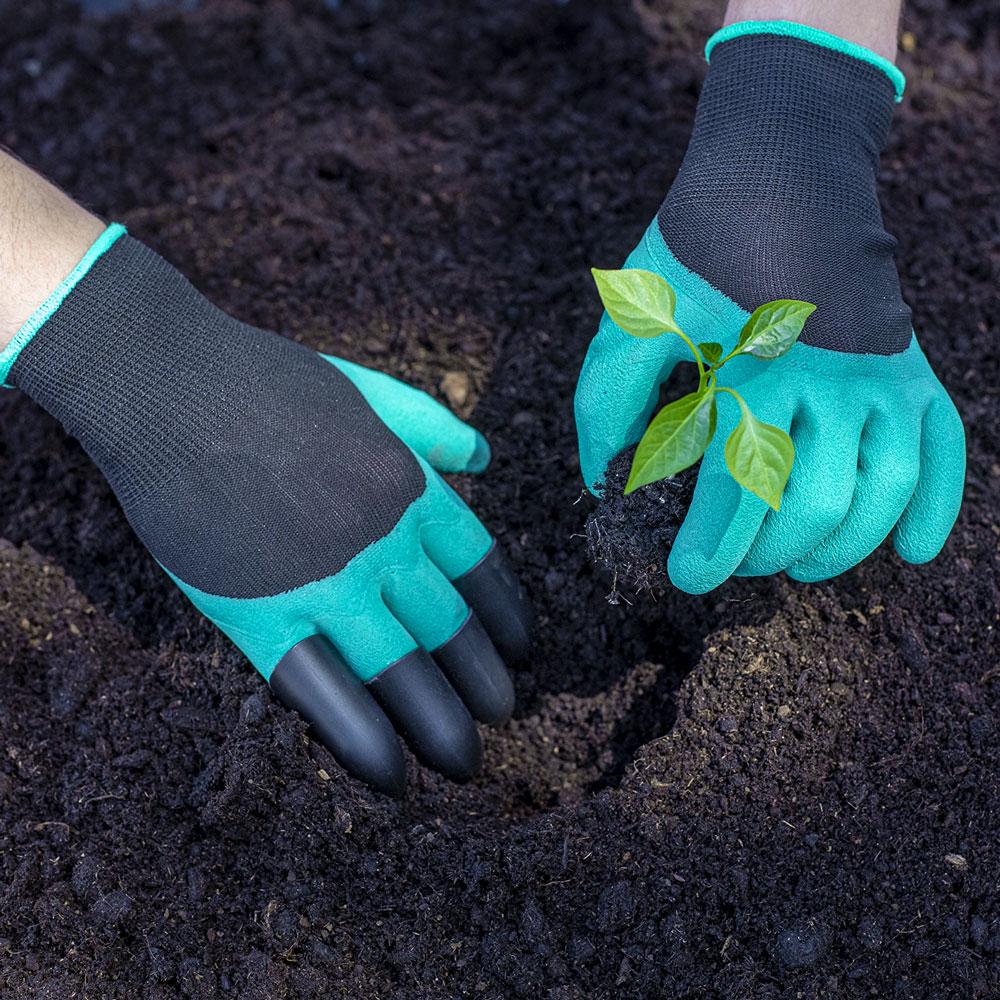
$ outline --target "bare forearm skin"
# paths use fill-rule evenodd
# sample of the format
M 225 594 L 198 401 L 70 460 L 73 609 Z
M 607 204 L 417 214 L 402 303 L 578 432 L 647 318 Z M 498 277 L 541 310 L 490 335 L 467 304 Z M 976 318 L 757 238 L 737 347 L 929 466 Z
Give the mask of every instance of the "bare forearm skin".
M 729 0 L 724 24 L 750 20 L 762 21 L 783 20 L 795 22 L 825 31 L 874 51 L 891 62 L 895 61 L 897 45 L 897 30 L 902 0 Z
M 101 221 L 75 203 L 65 194 L 8 153 L 0 150 L 0 348 L 6 345 L 36 309 L 67 276 L 105 228 Z

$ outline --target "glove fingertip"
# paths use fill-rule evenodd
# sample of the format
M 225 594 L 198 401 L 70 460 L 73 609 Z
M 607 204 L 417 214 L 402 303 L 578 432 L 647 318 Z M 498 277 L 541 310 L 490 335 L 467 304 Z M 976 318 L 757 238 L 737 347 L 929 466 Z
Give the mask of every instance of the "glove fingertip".
M 714 589 L 722 583 L 723 579 L 715 579 L 710 566 L 698 555 L 689 551 L 685 551 L 685 547 L 676 543 L 668 556 L 668 576 L 675 587 L 684 592 L 694 596 L 706 593 Z
M 830 578 L 834 575 L 826 568 L 816 563 L 800 562 L 787 567 L 785 572 L 788 577 L 798 583 L 809 584 L 821 582 Z
M 922 564 L 934 559 L 942 550 L 955 524 L 961 509 L 965 482 L 966 463 L 964 426 L 956 408 L 948 396 L 942 396 L 932 406 L 926 418 L 922 446 L 920 478 L 915 491 L 893 532 L 893 545 L 900 557 L 911 564 Z
M 611 452 L 608 445 L 588 433 L 578 422 L 578 452 L 581 475 L 588 491 L 599 500 L 602 496 L 607 467 L 618 452 Z
M 950 525 L 945 531 L 925 531 L 916 533 L 900 524 L 893 533 L 893 545 L 898 555 L 905 561 L 911 564 L 918 565 L 926 563 L 932 560 L 941 552 L 950 531 Z
M 480 432 L 475 431 L 475 440 L 473 450 L 466 463 L 464 471 L 473 474 L 478 474 L 484 472 L 491 462 L 492 454 L 490 446 L 486 438 Z

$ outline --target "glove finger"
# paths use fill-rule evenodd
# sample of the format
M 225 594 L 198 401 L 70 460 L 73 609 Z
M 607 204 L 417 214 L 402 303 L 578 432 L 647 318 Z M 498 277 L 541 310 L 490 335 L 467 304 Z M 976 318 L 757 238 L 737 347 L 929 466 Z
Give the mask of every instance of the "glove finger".
M 851 506 L 854 491 L 863 418 L 860 414 L 853 420 L 848 417 L 824 427 L 818 413 L 810 407 L 801 409 L 793 419 L 790 434 L 795 446 L 795 458 L 779 511 L 769 509 L 749 551 L 734 575 L 761 576 L 779 572 L 808 555 L 842 522 Z
M 383 422 L 415 452 L 429 462 L 436 470 L 447 473 L 464 472 L 481 473 L 489 464 L 491 453 L 485 437 L 428 394 L 389 375 L 336 357 L 321 355 L 352 381 Z
M 724 460 L 724 444 L 740 416 L 728 410 L 724 421 L 721 412 L 718 429 L 703 459 L 689 510 L 679 530 L 668 559 L 668 574 L 676 587 L 691 594 L 706 593 L 724 582 L 744 560 L 770 508 L 763 500 L 739 486 L 729 473 Z M 760 414 L 761 418 L 787 431 L 791 422 L 791 403 L 780 403 L 775 412 Z
M 476 565 L 453 581 L 455 587 L 475 614 L 506 663 L 516 665 L 524 663 L 528 658 L 534 621 L 534 613 L 531 601 L 498 543 L 494 541 L 489 551 Z
M 423 561 L 422 565 L 406 573 L 397 572 L 388 577 L 382 588 L 382 596 L 390 610 L 420 645 L 431 654 L 474 718 L 482 722 L 498 724 L 508 720 L 514 708 L 514 688 L 505 664 L 478 619 L 455 588 L 429 559 Z
M 965 434 L 961 419 L 951 399 L 943 394 L 933 401 L 924 419 L 921 439 L 920 472 L 916 489 L 901 517 L 894 533 L 894 545 L 901 557 L 913 564 L 929 561 L 940 552 L 958 516 L 964 489 L 966 455 Z
M 421 762 L 452 780 L 462 782 L 473 776 L 481 766 L 482 748 L 477 729 L 466 707 L 426 650 L 419 647 L 412 635 L 381 600 L 375 600 L 361 618 L 348 619 L 335 613 L 320 621 L 327 636 L 347 664 L 363 681 L 366 689 L 374 698 Z M 382 661 L 373 666 L 373 646 L 398 650 L 409 647 L 409 651 L 389 662 Z
M 419 648 L 392 664 L 367 683 L 368 688 L 421 762 L 455 782 L 466 782 L 479 771 L 482 763 L 482 746 L 478 732 L 468 709 L 428 652 Z
M 391 722 L 357 676 L 325 637 L 314 635 L 299 642 L 283 656 L 271 674 L 269 684 L 281 702 L 299 712 L 310 726 L 311 735 L 328 749 L 347 772 L 378 790 L 395 797 L 403 796 L 406 778 L 406 765 L 399 742 Z
M 428 488 L 438 513 L 421 526 L 421 542 L 428 557 L 472 609 L 505 662 L 513 666 L 524 661 L 529 651 L 533 617 L 530 600 L 499 546 L 460 497 L 439 477 L 428 473 Z
M 856 565 L 873 552 L 885 539 L 899 519 L 914 492 L 920 467 L 920 426 L 879 411 L 871 416 L 863 429 L 858 454 L 858 467 L 854 493 L 847 515 L 828 537 L 810 553 L 788 568 L 788 575 L 802 582 L 814 582 L 838 575 Z
M 638 441 L 645 429 L 658 399 L 660 386 L 670 374 L 678 357 L 673 337 L 667 335 L 653 339 L 641 339 L 626 334 L 604 313 L 598 332 L 588 350 L 578 381 L 574 399 L 574 406 L 582 475 L 589 490 L 598 496 L 597 484 L 602 483 L 607 465 L 622 449 Z

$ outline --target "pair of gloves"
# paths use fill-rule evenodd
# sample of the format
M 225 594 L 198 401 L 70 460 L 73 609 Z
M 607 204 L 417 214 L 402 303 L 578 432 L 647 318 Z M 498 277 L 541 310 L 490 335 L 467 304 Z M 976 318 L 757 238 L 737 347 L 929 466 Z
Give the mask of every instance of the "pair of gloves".
M 513 711 L 513 689 L 507 667 L 527 656 L 531 614 L 525 595 L 489 533 L 438 473 L 483 471 L 490 455 L 486 440 L 428 396 L 391 378 L 238 322 L 215 308 L 166 262 L 113 224 L 0 355 L 0 374 L 57 417 L 102 469 L 139 537 L 191 601 L 236 643 L 284 701 L 298 710 L 347 770 L 383 791 L 401 795 L 406 777 L 400 735 L 424 763 L 457 781 L 478 770 L 482 750 L 474 720 L 499 724 Z M 798 453 L 779 513 L 737 486 L 725 469 L 721 447 L 739 415 L 722 406 L 719 431 L 702 463 L 692 505 L 670 554 L 669 571 L 675 585 L 694 594 L 710 590 L 730 576 L 786 572 L 800 580 L 822 580 L 856 565 L 892 531 L 898 552 L 913 563 L 933 558 L 957 517 L 965 474 L 962 422 L 917 345 L 895 273 L 893 240 L 883 229 L 876 187 L 877 164 L 903 77 L 879 56 L 824 33 L 786 22 L 746 22 L 725 28 L 709 41 L 710 64 L 688 153 L 662 208 L 626 265 L 658 272 L 677 289 L 677 321 L 698 339 L 730 345 L 755 304 L 780 297 L 806 299 L 818 307 L 801 342 L 775 362 L 735 361 L 725 371 L 758 417 L 790 432 Z M 575 401 L 583 474 L 591 489 L 599 485 L 608 461 L 643 434 L 663 382 L 685 354 L 673 337 L 637 341 L 604 316 L 584 363 Z

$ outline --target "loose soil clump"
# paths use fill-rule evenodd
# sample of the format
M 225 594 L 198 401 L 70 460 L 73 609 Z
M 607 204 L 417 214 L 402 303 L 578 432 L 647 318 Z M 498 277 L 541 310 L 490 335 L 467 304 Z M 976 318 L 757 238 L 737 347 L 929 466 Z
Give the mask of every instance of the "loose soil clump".
M 649 484 L 625 496 L 624 491 L 628 478 L 635 449 L 631 448 L 615 457 L 606 470 L 604 481 L 598 485 L 601 496 L 586 522 L 585 532 L 589 555 L 597 566 L 607 571 L 611 578 L 611 591 L 607 599 L 615 605 L 620 601 L 622 588 L 631 588 L 639 593 L 661 591 L 668 585 L 667 560 L 670 549 L 690 504 L 697 476 L 697 468 L 691 468 L 675 476 Z

